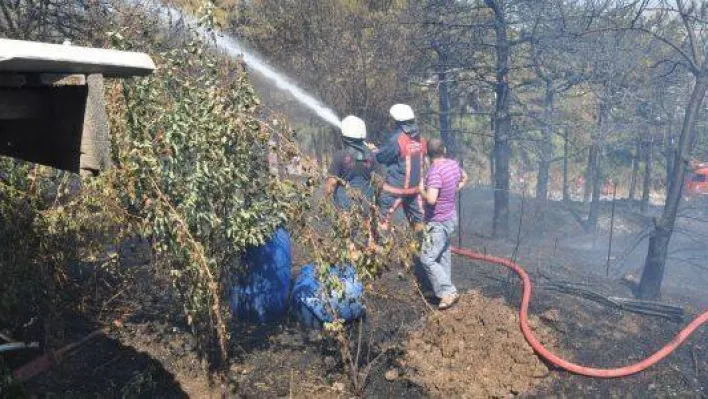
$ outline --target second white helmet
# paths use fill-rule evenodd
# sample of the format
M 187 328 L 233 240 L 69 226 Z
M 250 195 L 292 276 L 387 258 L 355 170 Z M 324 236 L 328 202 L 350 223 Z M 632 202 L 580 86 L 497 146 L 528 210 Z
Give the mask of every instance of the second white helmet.
M 409 121 L 415 119 L 413 109 L 409 105 L 405 104 L 394 104 L 390 109 L 390 114 L 394 120 L 401 122 Z
M 356 116 L 351 115 L 344 118 L 341 123 L 341 128 L 342 136 L 355 139 L 366 139 L 366 126 L 364 121 Z

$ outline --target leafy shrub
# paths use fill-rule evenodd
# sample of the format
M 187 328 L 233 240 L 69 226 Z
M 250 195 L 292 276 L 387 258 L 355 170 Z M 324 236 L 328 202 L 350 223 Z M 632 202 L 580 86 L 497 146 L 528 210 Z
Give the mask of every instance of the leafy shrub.
M 182 299 L 188 324 L 194 328 L 203 349 L 217 347 L 221 362 L 225 364 L 228 357 L 228 335 L 227 326 L 228 302 L 223 287 L 233 273 L 239 272 L 239 257 L 247 247 L 262 244 L 304 201 L 299 200 L 305 193 L 293 184 L 282 181 L 270 170 L 268 159 L 271 152 L 271 139 L 285 131 L 279 131 L 259 120 L 259 103 L 242 64 L 225 60 L 214 53 L 200 35 L 194 33 L 183 46 L 153 55 L 160 68 L 152 76 L 114 86 L 109 94 L 115 142 L 121 201 L 140 221 L 136 226 L 143 235 L 152 237 L 160 264 L 167 268 Z M 212 20 L 207 6 L 202 23 L 209 27 Z M 125 42 L 118 34 L 113 34 L 114 39 Z

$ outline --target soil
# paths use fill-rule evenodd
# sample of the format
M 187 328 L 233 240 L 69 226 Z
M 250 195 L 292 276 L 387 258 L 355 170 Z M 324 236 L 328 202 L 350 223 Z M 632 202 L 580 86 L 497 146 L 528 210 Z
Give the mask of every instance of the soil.
M 471 291 L 462 295 L 458 304 L 445 312 L 436 312 L 429 315 L 423 328 L 412 333 L 405 344 L 405 354 L 399 363 L 402 369 L 408 370 L 407 377 L 424 386 L 430 395 L 436 397 L 505 397 L 531 391 L 551 375 L 549 371 L 525 340 L 518 327 L 519 323 L 517 313 L 500 299 L 490 300 L 477 291 Z M 538 319 L 532 318 L 532 325 L 539 325 Z M 544 334 L 542 341 L 548 341 L 548 335 Z
M 543 337 L 549 334 L 552 340 L 546 347 L 563 358 L 582 365 L 601 368 L 621 367 L 646 358 L 671 340 L 685 324 L 657 318 L 643 316 L 615 309 L 581 298 L 544 289 L 542 283 L 548 280 L 532 271 L 532 279 L 535 286 L 529 311 L 530 315 L 539 315 L 542 325 L 532 326 L 533 331 Z M 551 366 L 551 378 L 545 380 L 532 391 L 522 393 L 523 396 L 544 397 L 627 397 L 639 392 L 648 392 L 651 396 L 666 397 L 671 396 L 705 398 L 708 388 L 708 357 L 708 338 L 704 328 L 692 336 L 689 340 L 666 359 L 642 373 L 623 378 L 606 380 L 589 378 L 575 375 Z M 514 310 L 518 312 L 519 288 L 514 280 L 507 282 L 508 272 L 491 265 L 469 262 L 457 258 L 459 266 L 453 278 L 458 284 L 458 288 L 473 286 L 487 297 L 505 297 Z M 594 290 L 609 296 L 631 297 L 631 290 L 626 286 L 571 269 L 555 269 L 552 274 L 558 279 L 585 283 Z M 521 257 L 520 264 L 531 264 L 531 260 Z M 695 317 L 695 312 L 686 315 L 686 320 Z
M 464 295 L 458 306 L 443 313 L 431 309 L 422 298 L 411 272 L 394 267 L 369 285 L 366 301 L 367 317 L 362 327 L 359 369 L 366 382 L 355 393 L 333 342 L 288 320 L 276 325 L 252 326 L 233 323 L 232 397 L 349 397 L 353 396 L 418 398 L 427 396 L 506 397 L 510 396 L 603 397 L 651 396 L 708 397 L 708 334 L 704 326 L 666 360 L 646 371 L 626 378 L 602 380 L 579 377 L 542 363 L 530 350 L 518 331 L 519 286 L 515 278 L 500 267 L 453 258 L 453 281 Z M 535 288 L 531 305 L 532 327 L 549 349 L 574 362 L 595 367 L 618 367 L 643 359 L 671 340 L 686 322 L 707 305 L 708 273 L 702 269 L 669 262 L 663 301 L 684 306 L 688 313 L 683 323 L 641 316 L 547 289 L 545 283 L 566 281 L 581 284 L 606 296 L 633 297 L 632 288 L 620 278 L 641 263 L 641 244 L 627 256 L 623 256 L 658 210 L 647 216 L 639 215 L 632 203 L 618 203 L 611 267 L 606 277 L 608 203 L 603 205 L 599 231 L 592 236 L 581 226 L 584 204 L 554 204 L 542 213 L 532 201 L 512 197 L 511 231 L 516 234 L 509 240 L 490 239 L 492 190 L 466 190 L 460 234 L 453 242 L 500 256 L 513 257 L 530 273 Z M 53 348 L 72 342 L 116 319 L 122 320 L 106 334 L 80 347 L 48 372 L 24 384 L 29 396 L 84 397 L 220 397 L 221 390 L 204 377 L 205 365 L 184 322 L 168 280 L 154 276 L 147 257 L 126 263 L 125 268 L 133 268 L 137 277 L 110 300 L 114 313 L 82 318 L 67 314 L 63 342 L 54 343 Z M 682 228 L 708 235 L 708 225 L 683 220 Z M 20 357 L 5 360 L 13 368 L 42 353 L 32 351 Z M 707 248 L 689 248 L 688 255 L 705 259 Z M 353 343 L 358 342 L 359 324 L 348 326 Z M 671 242 L 677 251 L 690 241 L 688 236 Z

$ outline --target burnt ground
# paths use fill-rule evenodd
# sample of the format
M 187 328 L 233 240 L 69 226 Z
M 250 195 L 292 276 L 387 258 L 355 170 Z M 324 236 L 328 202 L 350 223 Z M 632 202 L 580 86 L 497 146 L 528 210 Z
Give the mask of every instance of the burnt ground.
M 671 340 L 696 310 L 706 309 L 706 272 L 683 262 L 669 263 L 663 301 L 685 305 L 690 315 L 682 323 L 610 309 L 595 302 L 542 288 L 549 281 L 573 281 L 608 296 L 632 297 L 632 288 L 620 278 L 639 265 L 646 243 L 638 243 L 636 251 L 624 256 L 649 221 L 627 203 L 618 204 L 614 248 L 609 277 L 605 276 L 607 247 L 605 243 L 609 204 L 604 204 L 598 236 L 594 239 L 580 226 L 583 204 L 553 205 L 543 218 L 530 200 L 512 199 L 512 232 L 517 233 L 521 202 L 524 206 L 521 241 L 489 239 L 491 219 L 491 191 L 476 189 L 464 193 L 462 245 L 502 256 L 515 256 L 530 273 L 535 286 L 530 312 L 541 320 L 534 326 L 548 335 L 549 348 L 574 362 L 599 367 L 621 366 L 642 359 Z M 126 316 L 111 332 L 81 347 L 49 372 L 24 384 L 30 396 L 78 397 L 218 397 L 219 392 L 204 376 L 205 363 L 200 358 L 166 281 L 151 277 L 147 261 L 129 266 L 146 271 L 138 281 L 113 301 L 124 305 L 125 313 L 105 318 Z M 233 324 L 234 360 L 230 374 L 235 387 L 233 397 L 350 397 L 352 393 L 333 342 L 288 320 L 280 325 L 252 326 Z M 367 299 L 368 315 L 362 335 L 361 365 L 372 364 L 362 394 L 367 397 L 422 397 L 462 390 L 460 379 L 434 388 L 422 367 L 407 366 L 412 341 L 429 329 L 436 315 L 424 304 L 409 272 L 394 267 L 371 285 Z M 668 358 L 643 373 L 622 379 L 602 380 L 579 377 L 546 365 L 551 371 L 521 390 L 512 387 L 507 394 L 525 396 L 597 397 L 653 396 L 708 397 L 708 335 L 704 327 Z M 518 308 L 519 297 L 516 279 L 496 266 L 471 262 L 454 257 L 454 280 L 460 290 L 481 292 L 475 306 L 458 307 L 456 316 L 463 327 L 450 329 L 439 348 L 470 340 L 469 331 L 477 325 L 464 320 L 480 316 L 487 303 L 502 306 L 511 318 Z M 92 331 L 98 325 L 77 320 L 65 338 L 68 343 Z M 467 359 L 464 371 L 470 375 L 482 375 L 486 360 L 480 355 L 479 361 Z M 493 323 L 488 326 L 488 338 L 511 334 Z M 702 223 L 691 220 L 684 229 L 703 231 Z M 703 253 L 693 245 L 689 251 L 691 259 Z M 358 328 L 351 326 L 352 341 L 357 342 Z M 527 351 L 514 343 L 507 352 Z M 494 370 L 490 373 L 510 374 L 512 370 Z M 435 344 L 434 335 L 428 335 L 429 341 Z
M 579 364 L 603 368 L 627 365 L 647 357 L 664 345 L 694 316 L 708 306 L 708 291 L 707 248 L 695 244 L 708 230 L 708 223 L 694 219 L 704 210 L 684 208 L 681 213 L 691 217 L 679 219 L 679 233 L 672 242 L 670 259 L 667 265 L 662 301 L 686 307 L 686 321 L 679 323 L 608 308 L 595 302 L 542 288 L 549 281 L 578 283 L 607 296 L 633 298 L 633 287 L 621 278 L 643 265 L 647 244 L 646 233 L 653 217 L 659 217 L 660 208 L 652 208 L 647 216 L 640 215 L 637 206 L 626 201 L 617 203 L 609 274 L 606 278 L 611 206 L 609 202 L 602 204 L 602 213 L 596 235 L 587 233 L 580 224 L 584 205 L 552 203 L 545 216 L 533 201 L 516 197 L 512 199 L 512 235 L 521 239 L 502 242 L 490 239 L 491 213 L 475 211 L 468 206 L 463 209 L 461 245 L 506 257 L 516 257 L 530 274 L 535 285 L 529 312 L 537 315 L 554 314 L 553 321 L 545 323 L 555 331 L 556 344 L 552 349 Z M 534 394 L 542 396 L 550 395 L 603 397 L 630 396 L 673 396 L 708 397 L 708 334 L 704 326 L 677 351 L 657 365 L 642 373 L 622 379 L 603 380 L 586 378 L 558 371 L 552 380 Z M 493 265 L 470 262 L 458 258 L 454 281 L 466 289 L 479 289 L 489 297 L 504 297 L 518 309 L 519 296 L 515 281 L 508 285 L 509 273 Z M 469 198 L 466 202 L 480 208 L 492 209 L 492 194 L 486 190 L 470 190 L 463 195 Z M 519 223 L 522 200 L 525 208 L 519 235 Z M 686 263 L 686 258 L 701 261 Z

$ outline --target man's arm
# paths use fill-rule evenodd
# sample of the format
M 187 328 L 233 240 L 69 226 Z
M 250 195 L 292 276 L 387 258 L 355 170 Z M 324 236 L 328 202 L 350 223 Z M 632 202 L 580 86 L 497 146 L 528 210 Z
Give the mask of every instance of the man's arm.
M 460 182 L 458 184 L 457 189 L 458 191 L 463 188 L 466 184 L 468 180 L 468 176 L 464 169 L 461 169 L 461 173 L 462 173 Z
M 339 151 L 334 156 L 331 164 L 328 171 L 328 176 L 326 180 L 325 179 L 324 192 L 325 196 L 328 197 L 332 195 L 336 188 L 339 183 L 339 177 L 342 176 L 342 162 Z
M 420 194 L 426 203 L 430 205 L 435 205 L 437 201 L 442 183 L 439 178 L 439 175 L 435 174 L 429 174 L 426 178 L 426 183 L 422 178 L 419 186 Z M 427 183 L 427 187 L 425 186 Z
M 324 189 L 324 193 L 326 197 L 330 197 L 333 193 L 338 183 L 337 178 L 333 176 L 328 176 L 325 182 Z
M 427 204 L 431 205 L 431 206 L 436 204 L 439 194 L 439 189 L 435 188 L 427 188 L 429 189 L 424 189 L 421 191 L 421 195 L 422 195 Z

